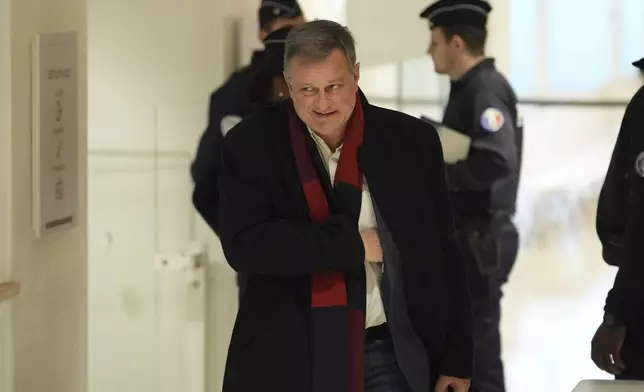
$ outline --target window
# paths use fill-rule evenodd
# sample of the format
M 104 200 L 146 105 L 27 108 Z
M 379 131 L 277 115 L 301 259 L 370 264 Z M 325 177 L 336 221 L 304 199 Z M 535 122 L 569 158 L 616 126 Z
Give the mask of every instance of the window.
M 630 77 L 636 72 L 631 63 L 644 55 L 644 0 L 509 0 L 510 72 L 509 77 L 520 98 L 536 98 L 563 97 L 573 99 L 582 99 L 597 96 L 597 92 L 617 82 L 619 78 Z
M 446 78 L 439 75 L 435 72 L 431 58 L 427 56 L 417 58 L 401 62 L 402 70 L 402 89 L 401 93 L 403 100 L 408 99 L 426 99 L 434 101 L 445 99 L 449 92 L 449 85 Z
M 567 95 L 587 93 L 604 85 L 610 81 L 613 76 L 613 47 L 612 43 L 613 35 L 613 0 L 547 0 L 548 14 L 545 26 L 547 29 L 549 90 L 555 93 L 563 93 Z
M 344 24 L 346 23 L 346 0 L 299 0 L 299 2 L 307 19 L 311 20 L 318 19 L 323 19 L 332 20 L 339 23 Z
M 543 0 L 511 0 L 509 13 L 510 47 L 510 71 L 509 78 L 518 96 L 522 97 L 526 96 L 533 97 L 537 94 L 536 87 L 538 84 L 536 82 L 539 74 L 538 69 L 540 63 L 537 59 L 539 54 L 538 33 L 540 28 L 538 14 L 539 16 L 539 7 L 538 2 Z
M 359 85 L 367 97 L 380 98 L 395 100 L 399 96 L 398 87 L 398 70 L 397 63 L 389 63 L 387 64 L 363 67 L 361 68 Z
M 619 32 L 618 36 L 620 48 L 620 67 L 619 72 L 620 76 L 630 76 L 637 73 L 637 69 L 631 63 L 644 57 L 644 0 L 621 0 L 619 4 L 621 5 L 618 15 L 619 25 Z

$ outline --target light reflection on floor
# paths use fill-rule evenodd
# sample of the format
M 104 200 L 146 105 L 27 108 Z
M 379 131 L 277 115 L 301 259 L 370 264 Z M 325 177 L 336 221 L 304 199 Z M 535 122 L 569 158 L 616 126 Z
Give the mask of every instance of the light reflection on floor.
M 611 285 L 616 271 L 602 262 L 600 248 L 591 224 L 587 223 L 576 235 L 545 247 L 533 246 L 522 250 L 510 281 L 505 289 L 504 316 L 502 325 L 508 392 L 570 392 L 581 379 L 609 379 L 608 375 L 595 368 L 590 358 L 590 341 L 602 317 L 605 296 Z

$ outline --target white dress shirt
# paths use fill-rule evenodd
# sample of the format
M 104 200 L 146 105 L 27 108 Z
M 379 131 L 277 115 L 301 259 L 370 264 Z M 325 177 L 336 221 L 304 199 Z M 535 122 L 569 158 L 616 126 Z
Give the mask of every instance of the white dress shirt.
M 380 325 L 386 322 L 386 317 L 382 300 L 380 288 L 380 280 L 382 276 L 382 263 L 365 263 L 366 275 L 366 303 L 365 328 L 368 328 Z M 363 179 L 362 201 L 358 225 L 360 231 L 377 228 L 375 214 L 370 193 L 365 179 Z M 311 135 L 316 144 L 324 164 L 329 174 L 332 185 L 342 149 L 341 145 L 334 153 L 319 136 L 309 129 Z

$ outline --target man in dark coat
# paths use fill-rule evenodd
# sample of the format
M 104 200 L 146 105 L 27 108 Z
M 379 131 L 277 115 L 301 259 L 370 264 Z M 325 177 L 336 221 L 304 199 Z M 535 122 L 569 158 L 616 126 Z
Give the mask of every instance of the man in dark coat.
M 359 71 L 353 38 L 347 29 L 333 22 L 320 20 L 295 27 L 286 39 L 285 74 L 291 98 L 245 118 L 225 136 L 220 177 L 219 232 L 226 258 L 233 268 L 248 278 L 230 343 L 223 392 L 273 391 L 288 392 L 467 392 L 472 368 L 473 349 L 470 302 L 465 267 L 455 239 L 441 146 L 436 130 L 431 125 L 402 113 L 372 106 L 358 89 Z M 210 200 L 195 197 L 195 207 L 207 215 Z M 203 187 L 214 187 L 213 181 L 198 182 L 196 192 L 203 195 Z

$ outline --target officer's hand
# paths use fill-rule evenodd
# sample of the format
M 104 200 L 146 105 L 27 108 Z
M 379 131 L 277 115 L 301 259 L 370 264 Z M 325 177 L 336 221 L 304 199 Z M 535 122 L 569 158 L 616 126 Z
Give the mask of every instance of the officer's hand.
M 435 388 L 435 392 L 468 392 L 470 387 L 470 381 L 465 379 L 461 379 L 453 377 L 443 376 L 441 374 Z
M 591 357 L 596 366 L 602 370 L 614 375 L 618 375 L 626 368 L 621 359 L 620 352 L 626 336 L 626 328 L 622 326 L 609 327 L 602 324 L 597 330 L 592 340 Z

